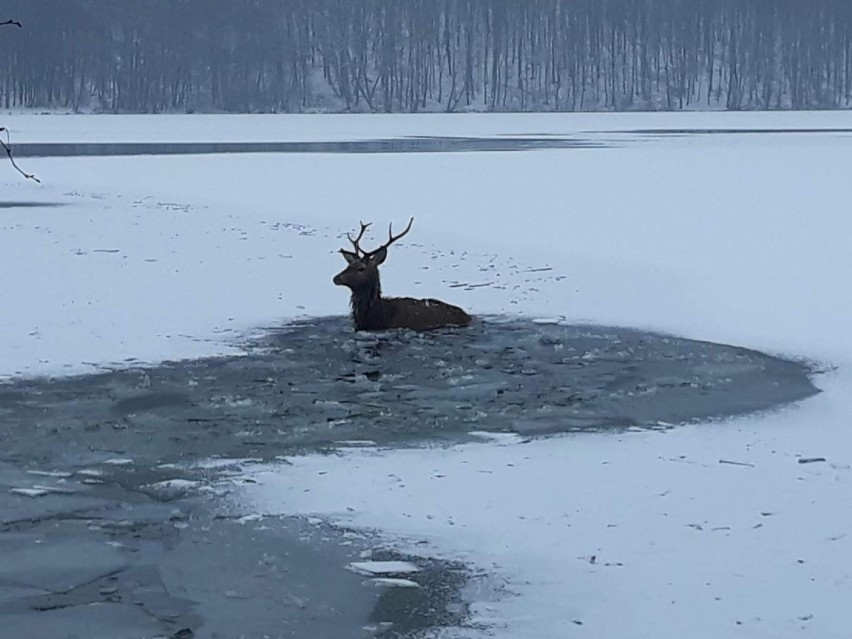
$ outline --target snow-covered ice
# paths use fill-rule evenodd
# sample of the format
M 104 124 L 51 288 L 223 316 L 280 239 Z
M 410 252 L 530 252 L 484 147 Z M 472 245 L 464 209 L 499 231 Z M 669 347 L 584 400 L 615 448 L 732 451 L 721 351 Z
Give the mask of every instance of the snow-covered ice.
M 58 202 L 54 208 L 0 208 L 3 313 L 0 317 L 0 375 L 33 375 L 78 372 L 116 365 L 239 351 L 235 340 L 288 318 L 345 313 L 347 297 L 329 281 L 342 264 L 335 252 L 360 218 L 379 227 L 415 216 L 414 231 L 390 255 L 382 273 L 385 293 L 438 297 L 476 314 L 505 313 L 644 328 L 811 359 L 830 371 L 816 378 L 823 394 L 782 411 L 658 432 L 566 436 L 401 450 L 347 449 L 334 456 L 309 455 L 245 469 L 257 483 L 238 484 L 232 496 L 244 514 L 301 514 L 378 531 L 403 551 L 459 559 L 492 578 L 470 595 L 477 627 L 451 632 L 459 636 L 732 637 L 848 637 L 847 601 L 852 597 L 852 511 L 849 507 L 852 455 L 850 375 L 852 348 L 850 183 L 845 170 L 852 143 L 849 132 L 643 136 L 624 131 L 665 128 L 852 128 L 852 113 L 488 116 L 206 117 L 130 118 L 5 116 L 15 142 L 50 140 L 368 139 L 404 135 L 595 135 L 612 147 L 504 153 L 344 155 L 340 154 L 28 159 L 25 166 L 44 180 L 42 187 L 22 180 L 11 170 L 0 176 L 5 202 Z

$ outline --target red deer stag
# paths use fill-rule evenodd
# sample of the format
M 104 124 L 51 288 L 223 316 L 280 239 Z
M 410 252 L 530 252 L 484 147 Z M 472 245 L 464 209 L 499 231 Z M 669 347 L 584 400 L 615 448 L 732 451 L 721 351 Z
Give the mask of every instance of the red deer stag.
M 370 224 L 361 222 L 360 232 L 354 240 L 347 234 L 348 239 L 354 248 L 354 252 L 343 249 L 339 250 L 348 264 L 347 268 L 333 278 L 334 284 L 348 287 L 351 291 L 351 302 L 352 316 L 356 330 L 381 330 L 395 328 L 405 328 L 421 331 L 431 330 L 450 326 L 468 326 L 472 318 L 460 308 L 435 299 L 382 298 L 378 267 L 386 260 L 388 247 L 410 231 L 413 221 L 412 217 L 407 227 L 398 235 L 394 236 L 390 224 L 388 241 L 373 251 L 366 251 L 360 247 L 359 243 Z

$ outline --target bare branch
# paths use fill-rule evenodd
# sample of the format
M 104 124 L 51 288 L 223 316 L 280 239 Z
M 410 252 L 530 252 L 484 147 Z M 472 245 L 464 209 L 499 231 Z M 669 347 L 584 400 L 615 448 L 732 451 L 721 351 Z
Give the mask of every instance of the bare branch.
M 0 145 L 6 153 L 12 165 L 24 178 L 32 180 L 38 183 L 41 183 L 40 179 L 33 174 L 28 174 L 19 167 L 14 158 L 10 141 L 8 128 L 0 127 L 0 133 L 5 132 L 6 134 L 6 139 L 5 143 L 0 137 Z
M 12 152 L 8 129 L 4 127 L 0 127 L 0 133 L 5 132 L 6 134 L 6 141 L 0 140 L 0 145 L 6 153 L 13 167 L 27 179 L 31 179 L 40 184 L 40 180 L 33 174 L 29 174 L 25 172 L 17 165 Z M 3 22 L 0 22 L 0 26 L 16 26 L 21 29 L 23 26 L 19 20 L 9 19 Z

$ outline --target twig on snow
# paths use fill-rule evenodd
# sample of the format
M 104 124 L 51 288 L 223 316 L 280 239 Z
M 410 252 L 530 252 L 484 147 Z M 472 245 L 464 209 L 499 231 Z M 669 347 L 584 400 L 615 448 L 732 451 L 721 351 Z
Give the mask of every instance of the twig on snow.
M 720 459 L 719 462 L 721 464 L 725 464 L 750 467 L 755 467 L 755 465 L 751 463 L 735 461 L 730 460 Z
M 21 28 L 24 26 L 18 20 L 10 19 L 3 22 L 0 22 L 0 26 L 4 26 L 9 25 L 18 26 L 16 27 Z

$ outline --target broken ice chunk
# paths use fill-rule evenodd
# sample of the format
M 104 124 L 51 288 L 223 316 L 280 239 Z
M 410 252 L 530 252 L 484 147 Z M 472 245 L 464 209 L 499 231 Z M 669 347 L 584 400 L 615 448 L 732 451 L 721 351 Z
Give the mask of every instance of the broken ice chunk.
M 345 567 L 359 574 L 370 576 L 393 574 L 403 574 L 419 572 L 420 570 L 417 566 L 409 562 L 399 561 L 366 561 L 364 562 L 352 562 Z
M 420 584 L 409 579 L 380 577 L 382 578 L 374 578 L 369 580 L 370 583 L 378 587 L 391 587 L 414 588 L 420 588 Z

